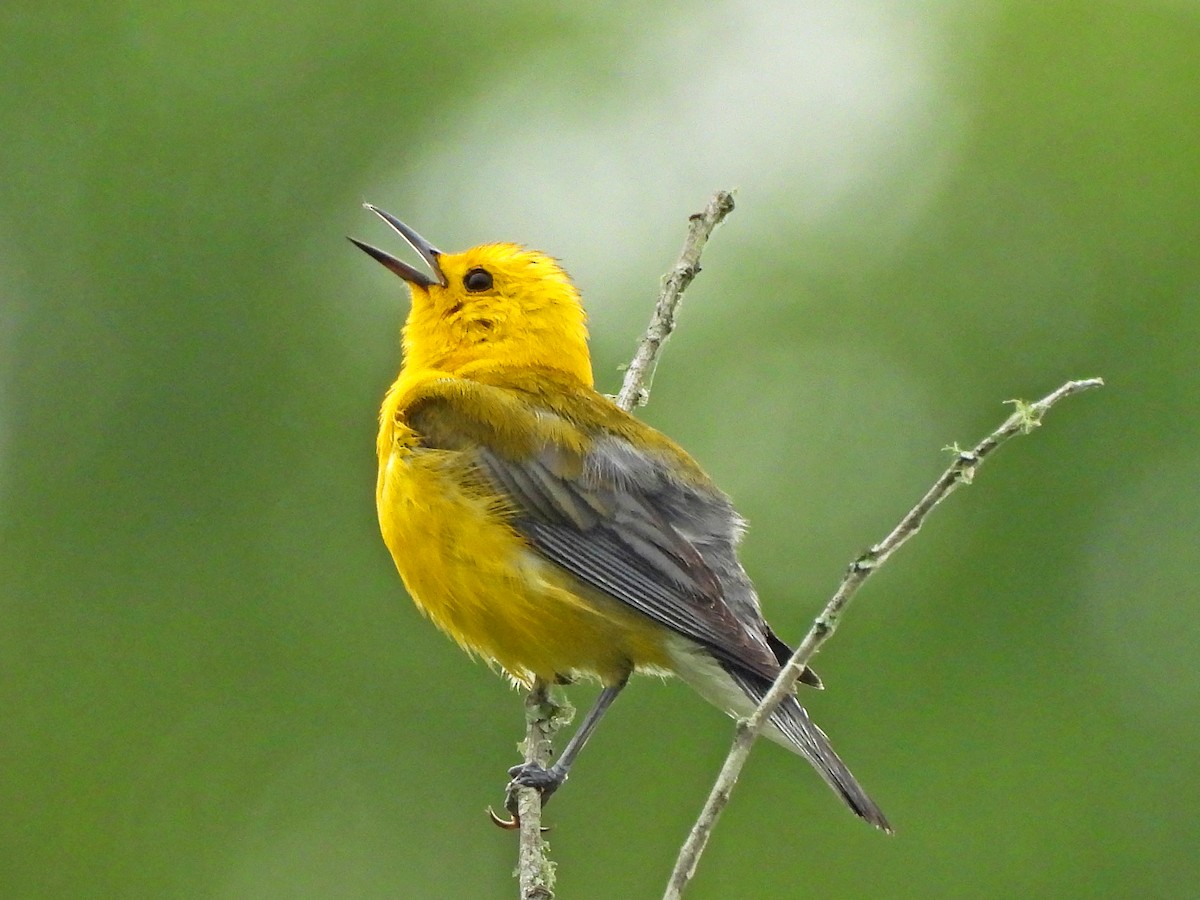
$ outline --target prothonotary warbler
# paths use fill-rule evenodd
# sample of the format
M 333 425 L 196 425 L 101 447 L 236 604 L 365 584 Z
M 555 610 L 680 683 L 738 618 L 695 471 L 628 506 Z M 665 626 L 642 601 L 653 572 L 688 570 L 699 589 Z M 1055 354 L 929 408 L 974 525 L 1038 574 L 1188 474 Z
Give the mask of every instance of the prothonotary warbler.
M 403 364 L 381 407 L 378 441 L 377 509 L 382 535 L 410 595 L 422 611 L 463 648 L 492 662 L 521 684 L 595 676 L 604 688 L 557 762 L 547 769 L 526 765 L 510 771 L 515 783 L 536 787 L 546 800 L 561 783 L 589 735 L 633 672 L 674 673 L 721 709 L 738 716 L 750 713 L 791 653 L 764 621 L 754 588 L 735 553 L 744 524 L 727 497 L 681 447 L 595 391 L 581 297 L 563 269 L 547 255 L 507 243 L 486 244 L 458 253 L 443 253 L 394 216 L 368 205 L 409 243 L 431 269 L 429 274 L 367 243 L 353 242 L 409 284 L 412 303 L 403 332 Z M 795 698 L 790 696 L 773 715 L 765 734 L 806 759 L 855 813 L 885 831 L 890 825 Z

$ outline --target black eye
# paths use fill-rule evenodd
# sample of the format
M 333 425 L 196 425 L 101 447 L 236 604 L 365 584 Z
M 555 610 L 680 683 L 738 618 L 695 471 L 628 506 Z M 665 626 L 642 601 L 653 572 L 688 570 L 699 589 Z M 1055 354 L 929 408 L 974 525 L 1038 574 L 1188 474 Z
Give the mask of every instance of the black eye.
M 463 279 L 464 287 L 470 292 L 480 292 L 485 291 L 491 288 L 493 284 L 493 280 L 491 274 L 483 268 L 473 268 L 467 272 Z

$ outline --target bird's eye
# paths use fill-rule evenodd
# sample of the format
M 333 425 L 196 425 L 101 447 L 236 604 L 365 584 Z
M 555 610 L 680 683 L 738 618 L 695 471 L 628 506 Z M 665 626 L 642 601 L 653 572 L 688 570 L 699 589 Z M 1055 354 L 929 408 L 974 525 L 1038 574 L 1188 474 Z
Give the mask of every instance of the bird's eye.
M 491 274 L 483 268 L 473 268 L 464 275 L 463 284 L 467 291 L 472 292 L 480 292 L 485 291 L 491 288 L 493 284 L 493 280 Z

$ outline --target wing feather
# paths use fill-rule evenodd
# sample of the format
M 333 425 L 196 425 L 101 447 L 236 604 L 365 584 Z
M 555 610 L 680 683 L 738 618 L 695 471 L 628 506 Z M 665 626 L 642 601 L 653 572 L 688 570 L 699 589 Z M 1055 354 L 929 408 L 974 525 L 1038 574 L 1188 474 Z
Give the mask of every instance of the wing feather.
M 505 447 L 505 431 L 488 421 L 486 400 L 469 391 L 510 393 L 491 385 L 472 385 L 455 393 L 442 392 L 409 406 L 404 416 L 424 447 L 462 452 L 506 503 L 511 525 L 545 557 L 585 583 L 677 633 L 705 645 L 725 663 L 772 679 L 779 668 L 751 585 L 736 558 L 735 547 L 742 525 L 726 496 L 709 483 L 676 476 L 669 454 L 637 446 L 625 436 L 602 428 L 585 429 L 543 408 L 528 422 L 541 423 L 533 446 Z M 512 409 L 511 394 L 501 408 Z M 577 440 L 563 439 L 574 432 Z

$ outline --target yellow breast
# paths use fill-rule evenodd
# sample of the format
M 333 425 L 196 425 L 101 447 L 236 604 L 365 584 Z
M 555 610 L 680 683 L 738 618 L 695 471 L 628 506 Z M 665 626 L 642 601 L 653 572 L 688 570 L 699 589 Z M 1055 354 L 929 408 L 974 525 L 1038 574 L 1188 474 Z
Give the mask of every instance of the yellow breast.
M 382 534 L 406 587 L 418 607 L 461 646 L 501 666 L 513 678 L 524 683 L 576 673 L 596 675 L 605 681 L 617 680 L 632 668 L 663 669 L 668 663 L 660 628 L 621 604 L 582 586 L 564 571 L 545 561 L 505 520 L 499 498 L 488 494 L 457 452 L 418 448 L 401 426 L 386 420 L 381 437 L 377 505 Z

